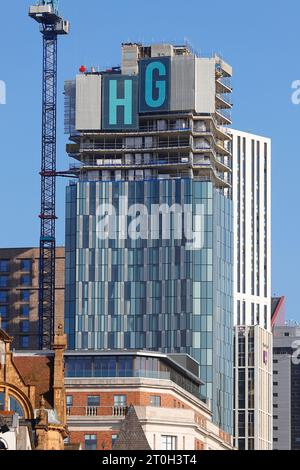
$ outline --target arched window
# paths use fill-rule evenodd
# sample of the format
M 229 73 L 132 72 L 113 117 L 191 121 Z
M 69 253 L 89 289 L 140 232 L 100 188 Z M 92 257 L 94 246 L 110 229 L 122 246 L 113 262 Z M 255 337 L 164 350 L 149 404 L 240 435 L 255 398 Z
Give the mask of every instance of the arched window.
M 13 393 L 14 393 L 8 386 L 7 388 L 3 387 L 5 388 L 0 388 L 0 411 L 9 411 L 19 415 L 20 418 L 25 418 L 26 416 L 26 406 L 23 402 L 22 398 L 16 398 Z M 5 398 L 7 392 L 8 396 L 8 403 L 5 402 Z
M 9 411 L 11 411 L 17 414 L 22 418 L 24 418 L 25 415 L 24 410 L 22 406 L 19 401 L 12 396 L 9 396 Z
M 0 439 L 0 451 L 3 451 L 8 450 L 8 447 L 6 443 L 3 439 Z
M 5 393 L 1 391 L 0 394 L 0 411 L 4 411 L 5 409 Z

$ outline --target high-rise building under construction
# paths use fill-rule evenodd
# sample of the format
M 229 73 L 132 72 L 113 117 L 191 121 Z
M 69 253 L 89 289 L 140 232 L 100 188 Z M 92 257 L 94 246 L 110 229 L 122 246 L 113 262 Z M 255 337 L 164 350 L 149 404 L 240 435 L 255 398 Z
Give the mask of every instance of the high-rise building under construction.
M 226 126 L 231 125 L 231 67 L 218 56 L 207 58 L 199 56 L 186 46 L 122 44 L 122 66 L 103 71 L 81 69 L 82 73 L 65 85 L 65 126 L 71 142 L 67 147 L 68 155 L 78 161 L 79 180 L 70 184 L 67 189 L 66 246 L 66 292 L 65 319 L 70 348 L 78 350 L 121 349 L 141 349 L 190 354 L 199 362 L 203 396 L 211 401 L 214 420 L 225 432 L 232 434 L 233 407 L 233 259 L 232 158 Z

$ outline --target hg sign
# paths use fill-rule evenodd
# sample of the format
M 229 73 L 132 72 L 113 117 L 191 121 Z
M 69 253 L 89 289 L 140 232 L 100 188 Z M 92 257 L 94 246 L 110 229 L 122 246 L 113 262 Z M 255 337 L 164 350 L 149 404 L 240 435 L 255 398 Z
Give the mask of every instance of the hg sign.
M 116 75 L 103 75 L 102 126 L 103 130 L 124 129 L 138 129 L 138 113 L 149 113 L 166 111 L 170 111 L 170 98 L 171 60 L 168 56 L 158 58 L 141 60 L 139 67 L 139 77 L 134 76 Z

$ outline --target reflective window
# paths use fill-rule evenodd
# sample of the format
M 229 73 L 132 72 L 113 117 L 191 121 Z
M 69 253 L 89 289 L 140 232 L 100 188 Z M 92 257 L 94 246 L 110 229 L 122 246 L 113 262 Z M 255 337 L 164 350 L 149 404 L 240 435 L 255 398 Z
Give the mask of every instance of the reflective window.
M 97 450 L 97 436 L 95 435 L 85 435 L 85 450 L 93 451 Z
M 249 355 L 248 356 L 249 360 L 248 365 L 252 367 L 254 366 L 254 356 L 255 352 L 254 335 L 254 331 L 253 329 L 250 333 L 249 331 L 248 346 L 248 351 Z
M 9 260 L 0 260 L 0 272 L 3 273 L 8 273 L 9 271 Z
M 18 400 L 11 396 L 9 398 L 9 411 L 12 411 L 17 414 L 21 417 L 24 417 L 24 411 L 22 406 Z
M 119 358 L 118 365 L 119 376 L 122 377 L 131 377 L 134 375 L 133 372 L 133 362 L 132 358 L 128 357 L 123 357 L 125 358 Z
M 0 291 L 0 303 L 8 303 L 8 292 L 6 291 Z
M 0 275 L 0 286 L 1 288 L 5 288 L 9 286 L 9 276 L 5 275 Z
M 248 414 L 248 436 L 250 437 L 254 437 L 254 429 L 255 431 L 254 424 L 254 411 L 249 411 Z
M 29 337 L 27 336 L 22 336 L 20 340 L 22 350 L 23 349 L 28 349 L 29 347 Z
M 29 321 L 25 320 L 27 321 L 21 321 L 20 324 L 20 329 L 21 333 L 28 333 L 29 331 Z
M 30 300 L 30 291 L 26 290 L 22 290 L 20 295 L 21 301 L 25 302 L 29 302 Z
M 238 373 L 239 385 L 238 383 L 239 391 L 238 395 L 239 401 L 239 407 L 240 409 L 244 409 L 245 407 L 245 369 L 239 369 Z
M 67 368 L 68 377 L 92 377 L 91 362 L 92 361 L 88 358 L 75 358 L 72 360 L 67 362 L 68 365 Z
M 249 409 L 254 409 L 254 403 L 255 385 L 255 378 L 254 369 L 249 369 L 248 374 L 248 405 Z
M 155 407 L 160 407 L 161 405 L 161 397 L 159 396 L 151 396 L 150 399 L 150 406 Z
M 25 305 L 21 306 L 21 315 L 24 317 L 29 317 L 30 311 L 30 306 L 28 305 Z
M 66 403 L 68 407 L 74 406 L 73 405 L 73 396 L 71 395 L 67 395 L 66 398 Z
M 20 267 L 21 271 L 26 272 L 30 272 L 32 267 L 32 260 L 30 259 L 22 259 L 20 263 Z
M 102 364 L 102 374 L 107 377 L 112 377 L 116 376 L 116 360 L 113 358 L 107 358 L 106 360 L 105 358 Z M 97 360 L 96 363 L 97 365 Z
M 0 392 L 0 410 L 3 411 L 5 410 L 5 396 L 4 392 Z
M 100 405 L 100 396 L 88 396 L 87 402 L 87 406 L 92 407 L 99 407 Z
M 124 407 L 126 406 L 127 400 L 126 395 L 115 395 L 114 398 L 114 406 L 118 407 Z
M 8 306 L 4 305 L 1 305 L 0 308 L 0 314 L 1 318 L 6 318 L 8 315 Z
M 163 435 L 162 437 L 161 446 L 162 450 L 177 450 L 177 437 L 175 436 L 171 436 Z
M 243 411 L 238 413 L 238 427 L 239 437 L 245 437 L 246 430 L 245 427 L 246 423 L 245 416 L 245 412 Z
M 31 276 L 29 275 L 22 275 L 20 281 L 22 286 L 31 286 L 32 282 Z
M 199 385 L 156 358 L 149 358 L 141 356 L 134 357 L 130 356 L 122 357 L 95 357 L 91 356 L 83 357 L 78 356 L 72 357 L 65 357 L 65 371 L 66 377 L 101 377 L 105 378 L 114 377 L 141 377 L 158 378 L 171 380 L 186 390 L 198 397 L 199 397 Z
M 238 346 L 239 362 L 239 366 L 241 367 L 245 366 L 245 335 L 243 334 L 239 334 L 238 341 Z

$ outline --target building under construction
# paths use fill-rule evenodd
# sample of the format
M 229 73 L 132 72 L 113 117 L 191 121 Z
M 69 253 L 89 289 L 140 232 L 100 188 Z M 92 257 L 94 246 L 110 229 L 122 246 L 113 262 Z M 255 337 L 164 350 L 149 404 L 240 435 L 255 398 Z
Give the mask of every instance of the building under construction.
M 232 239 L 232 161 L 229 138 L 225 129 L 231 122 L 231 67 L 218 57 L 203 58 L 186 46 L 122 44 L 122 66 L 103 71 L 81 69 L 82 73 L 65 85 L 65 126 L 71 142 L 67 147 L 67 153 L 78 162 L 71 165 L 79 170 L 79 181 L 70 184 L 67 190 L 66 251 L 66 326 L 70 348 L 78 350 L 109 349 L 139 349 L 156 350 L 167 353 L 187 353 L 200 363 L 200 377 L 206 383 L 202 388 L 202 397 L 212 401 L 214 422 L 228 433 L 232 433 L 232 331 L 233 320 L 232 297 L 233 248 Z M 113 237 L 102 237 L 99 233 L 99 209 L 107 204 L 113 205 L 117 214 L 121 214 L 124 197 L 130 206 L 138 204 L 150 210 L 153 205 L 192 207 L 193 231 L 203 236 L 203 245 L 192 248 L 184 236 L 179 240 L 172 229 L 168 239 L 162 235 L 161 218 L 157 227 L 151 227 L 153 237 L 137 236 L 133 239 L 125 235 L 132 218 L 122 228 L 117 226 Z M 171 214 L 171 228 L 175 222 L 176 214 Z M 201 214 L 203 226 L 196 222 Z

